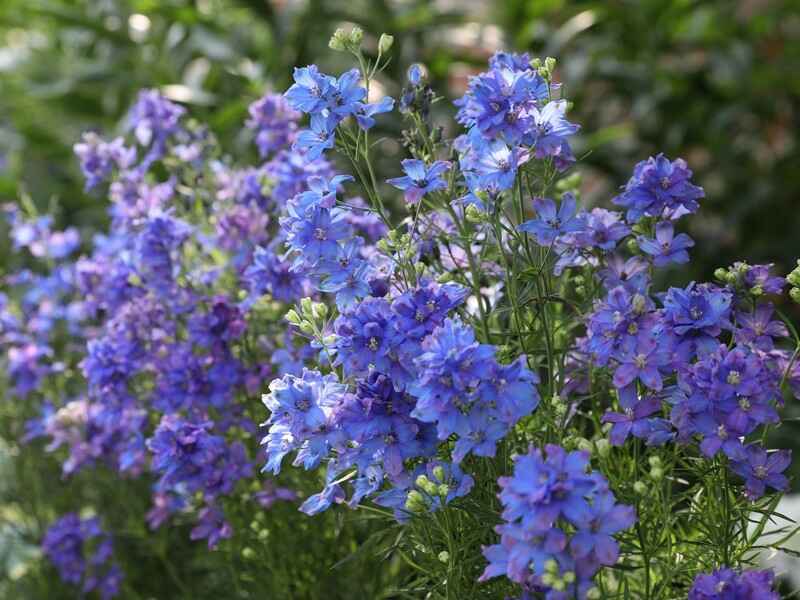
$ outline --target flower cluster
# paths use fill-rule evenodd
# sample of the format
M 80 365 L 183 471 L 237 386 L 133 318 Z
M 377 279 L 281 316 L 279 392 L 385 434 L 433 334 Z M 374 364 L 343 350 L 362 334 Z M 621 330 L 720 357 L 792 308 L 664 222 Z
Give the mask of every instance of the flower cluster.
M 111 537 L 102 531 L 98 518 L 81 519 L 77 514 L 70 513 L 63 516 L 49 527 L 42 542 L 42 550 L 52 563 L 64 581 L 81 586 L 83 593 L 88 593 L 96 590 L 103 600 L 107 600 L 119 594 L 123 575 L 119 568 L 113 561 L 113 543 Z
M 701 574 L 697 576 L 689 593 L 688 600 L 747 600 L 756 598 L 766 600 L 777 600 L 780 596 L 774 589 L 774 574 L 770 571 L 744 571 L 738 573 L 731 569 L 726 568 L 717 570 L 710 574 Z
M 619 557 L 619 546 L 612 535 L 632 526 L 636 519 L 634 509 L 617 503 L 604 478 L 598 471 L 589 471 L 589 454 L 581 451 L 567 452 L 557 445 L 547 445 L 545 454 L 535 448 L 515 459 L 513 476 L 500 478 L 503 523 L 495 529 L 501 536 L 500 544 L 483 548 L 489 564 L 482 576 L 484 580 L 504 574 L 528 590 L 544 591 L 547 599 L 587 598 L 593 588 L 592 578 L 602 565 L 614 565 Z

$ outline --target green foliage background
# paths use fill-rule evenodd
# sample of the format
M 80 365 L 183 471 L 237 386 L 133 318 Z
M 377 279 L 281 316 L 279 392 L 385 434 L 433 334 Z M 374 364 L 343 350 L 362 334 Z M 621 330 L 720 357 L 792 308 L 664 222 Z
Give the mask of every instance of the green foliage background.
M 82 131 L 93 129 L 109 135 L 122 130 L 125 115 L 140 87 L 157 87 L 168 96 L 189 105 L 194 116 L 208 123 L 231 152 L 255 158 L 250 138 L 240 132 L 248 104 L 268 89 L 283 90 L 291 80 L 291 67 L 315 62 L 330 72 L 343 68 L 340 57 L 326 49 L 333 28 L 355 22 L 370 34 L 393 33 L 395 59 L 381 81 L 387 94 L 397 95 L 406 66 L 418 60 L 429 66 L 434 87 L 452 98 L 461 94 L 469 74 L 481 69 L 493 51 L 500 48 L 559 58 L 558 76 L 575 104 L 571 119 L 584 127 L 576 147 L 584 175 L 583 194 L 588 203 L 605 203 L 638 161 L 659 151 L 686 158 L 709 196 L 688 231 L 697 240 L 690 276 L 710 278 L 714 268 L 740 259 L 777 262 L 781 273 L 789 272 L 798 254 L 800 178 L 800 6 L 792 0 L 612 0 L 608 1 L 526 0 L 487 1 L 353 0 L 3 0 L 0 4 L 0 202 L 12 202 L 25 193 L 43 210 L 55 211 L 62 225 L 75 224 L 87 233 L 104 224 L 105 199 L 85 194 L 71 147 Z M 370 537 L 371 523 L 362 515 L 328 514 L 310 521 L 287 506 L 264 512 L 223 560 L 188 540 L 188 527 L 175 527 L 141 539 L 148 483 L 126 485 L 122 494 L 111 473 L 93 472 L 71 482 L 61 482 L 58 464 L 38 447 L 19 450 L 14 422 L 29 409 L 5 403 L 1 411 L 0 538 L 0 596 L 7 598 L 74 598 L 76 591 L 58 586 L 53 570 L 28 555 L 55 511 L 74 508 L 76 498 L 124 507 L 111 523 L 120 535 L 128 584 L 124 598 L 343 598 L 422 597 L 412 590 L 385 595 L 389 580 L 402 581 L 403 565 L 384 562 L 379 550 L 387 540 Z M 794 421 L 784 424 L 773 445 L 789 447 L 799 431 Z M 12 267 L 5 231 L 0 236 L 0 270 Z M 396 175 L 399 150 L 379 165 L 384 176 Z

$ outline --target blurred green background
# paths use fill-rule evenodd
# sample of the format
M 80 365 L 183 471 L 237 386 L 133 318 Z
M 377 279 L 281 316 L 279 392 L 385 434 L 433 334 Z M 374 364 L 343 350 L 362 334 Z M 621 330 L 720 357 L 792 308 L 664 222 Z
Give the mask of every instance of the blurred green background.
M 358 23 L 367 33 L 366 46 L 373 49 L 381 32 L 395 35 L 394 60 L 379 82 L 385 93 L 397 96 L 407 65 L 418 61 L 427 64 L 434 87 L 450 99 L 461 95 L 471 74 L 481 71 L 492 52 L 503 49 L 559 58 L 557 74 L 574 106 L 570 119 L 583 125 L 575 149 L 584 178 L 583 197 L 587 202 L 607 204 L 616 189 L 627 180 L 635 163 L 657 152 L 686 158 L 708 196 L 700 212 L 686 223 L 697 243 L 692 264 L 676 277 L 710 279 L 715 268 L 739 260 L 777 263 L 779 273 L 787 274 L 800 254 L 800 148 L 800 3 L 793 0 L 611 0 L 602 2 L 549 0 L 0 0 L 0 205 L 27 193 L 42 210 L 56 211 L 61 225 L 78 225 L 86 234 L 105 223 L 105 198 L 86 193 L 71 147 L 86 129 L 110 136 L 123 130 L 125 115 L 140 88 L 156 87 L 169 98 L 188 105 L 193 116 L 208 122 L 230 152 L 257 161 L 250 136 L 242 131 L 248 104 L 268 90 L 282 91 L 290 84 L 292 66 L 316 63 L 329 73 L 344 70 L 346 57 L 329 51 L 326 44 L 335 27 Z M 788 406 L 788 418 L 773 442 L 778 446 L 797 445 L 800 409 Z M 381 166 L 384 176 L 396 175 L 399 155 L 388 155 Z M 0 270 L 6 262 L 8 241 L 0 238 Z M 455 113 L 450 103 L 438 104 L 441 114 Z

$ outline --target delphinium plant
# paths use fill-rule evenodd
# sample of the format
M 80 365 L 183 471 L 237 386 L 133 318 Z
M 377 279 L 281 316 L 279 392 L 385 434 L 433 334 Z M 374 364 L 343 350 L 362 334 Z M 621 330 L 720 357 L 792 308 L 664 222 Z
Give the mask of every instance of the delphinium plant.
M 794 531 L 791 522 L 762 535 L 788 482 L 789 451 L 766 448 L 767 432 L 780 424 L 780 407 L 800 388 L 800 337 L 776 306 L 789 283 L 791 297 L 800 297 L 798 271 L 783 279 L 767 265 L 736 264 L 716 272 L 716 281 L 659 289 L 659 271 L 688 262 L 693 241 L 679 229 L 682 220 L 700 209 L 704 196 L 685 161 L 660 155 L 642 161 L 606 208 L 580 206 L 580 180 L 570 142 L 579 127 L 568 119 L 569 100 L 553 77 L 555 62 L 500 52 L 456 104 L 460 133 L 431 120 L 431 104 L 438 101 L 421 65 L 411 65 L 400 99 L 375 98 L 372 84 L 390 59 L 391 37 L 382 35 L 373 61 L 362 54 L 360 30 L 335 32 L 330 47 L 353 55 L 357 67 L 334 78 L 312 65 L 296 69 L 291 89 L 253 104 L 249 124 L 265 163 L 235 169 L 204 128 L 154 92 L 143 92 L 129 119 L 132 138 L 107 142 L 90 133 L 76 148 L 90 187 L 110 184 L 111 234 L 94 239 L 92 253 L 72 262 L 64 242 L 75 234 L 52 233 L 46 220 L 12 210 L 15 242 L 56 267 L 45 276 L 18 276 L 2 314 L 11 385 L 21 399 L 47 401 L 27 436 L 44 437 L 63 458 L 65 475 L 103 462 L 126 476 L 152 478 L 151 528 L 179 519 L 192 521 L 191 536 L 216 547 L 268 553 L 270 540 L 253 550 L 249 522 L 276 500 L 295 502 L 314 520 L 351 509 L 367 517 L 374 531 L 367 550 L 396 567 L 380 598 L 778 598 L 773 573 L 754 569 L 757 552 L 780 547 Z M 45 539 L 45 552 L 66 579 L 111 597 L 124 579 L 96 519 L 71 514 L 57 521 Z M 380 182 L 372 159 L 384 147 L 370 129 L 396 111 L 405 124 L 396 176 Z M 69 327 L 68 348 L 51 343 L 55 322 Z M 25 299 L 53 284 L 52 305 Z

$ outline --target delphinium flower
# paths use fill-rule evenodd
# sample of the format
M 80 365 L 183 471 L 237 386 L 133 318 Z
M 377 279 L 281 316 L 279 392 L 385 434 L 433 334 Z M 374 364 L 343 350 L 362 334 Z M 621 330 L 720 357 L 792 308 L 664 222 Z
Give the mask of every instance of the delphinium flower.
M 740 344 L 749 344 L 758 349 L 765 352 L 772 351 L 775 347 L 776 338 L 788 337 L 789 333 L 785 325 L 782 321 L 772 319 L 774 312 L 774 306 L 769 303 L 758 305 L 754 312 L 744 311 L 737 311 L 735 318 L 737 326 L 735 333 L 735 341 Z
M 609 440 L 612 445 L 621 446 L 631 434 L 637 438 L 645 440 L 648 445 L 661 445 L 675 436 L 670 430 L 669 422 L 653 415 L 661 412 L 662 399 L 657 395 L 649 394 L 642 398 L 638 397 L 635 385 L 629 385 L 619 391 L 619 405 L 623 412 L 617 412 L 607 411 L 602 418 L 603 422 L 612 423 L 612 427 L 609 433 Z
M 588 472 L 589 458 L 588 453 L 577 451 L 568 453 L 560 446 L 548 445 L 544 454 L 537 448 L 515 458 L 513 476 L 499 478 L 503 523 L 495 528 L 501 536 L 500 544 L 484 547 L 484 556 L 490 561 L 480 580 L 504 575 L 516 583 L 545 592 L 564 592 L 584 598 L 592 585 L 592 578 L 601 567 L 615 564 L 619 556 L 619 547 L 612 535 L 632 526 L 636 519 L 633 508 L 617 504 L 604 478 L 597 472 Z M 568 536 L 568 526 L 575 532 Z
M 351 375 L 366 374 L 371 366 L 380 372 L 391 376 L 402 367 L 397 359 L 397 349 L 402 342 L 403 334 L 396 325 L 396 319 L 387 300 L 379 298 L 367 298 L 357 306 L 352 313 L 342 315 L 336 321 L 334 327 L 336 335 L 337 364 L 342 364 L 345 373 Z
M 741 461 L 745 454 L 741 439 L 754 431 L 758 426 L 778 421 L 775 404 L 781 397 L 778 385 L 780 378 L 773 367 L 763 355 L 744 346 L 729 348 L 721 343 L 717 350 L 704 356 L 696 363 L 682 370 L 679 382 L 683 392 L 674 403 L 671 418 L 679 434 L 679 439 L 686 441 L 696 434 L 701 437 L 700 449 L 705 455 L 710 457 L 721 451 L 731 459 Z
M 689 255 L 687 249 L 694 246 L 694 242 L 688 235 L 681 233 L 676 236 L 674 232 L 674 225 L 668 221 L 661 221 L 656 226 L 654 240 L 640 235 L 637 239 L 640 248 L 643 252 L 652 257 L 653 264 L 658 267 L 663 267 L 671 263 L 684 264 L 689 261 Z
M 447 184 L 442 177 L 443 173 L 451 168 L 451 164 L 446 161 L 436 161 L 429 166 L 425 165 L 424 161 L 415 159 L 403 159 L 402 166 L 406 176 L 386 180 L 389 184 L 403 191 L 406 203 L 412 205 L 417 204 L 426 194 L 438 190 L 446 189 Z
M 627 218 L 629 222 L 636 223 L 643 217 L 669 218 L 673 220 L 687 214 L 696 212 L 699 207 L 698 200 L 704 197 L 703 189 L 690 182 L 692 172 L 683 159 L 671 161 L 662 154 L 637 164 L 633 174 L 621 194 L 612 199 L 614 203 L 627 209 Z
M 732 328 L 729 321 L 732 296 L 725 290 L 709 284 L 697 284 L 693 282 L 684 289 L 671 287 L 663 297 L 664 312 L 663 310 L 664 321 L 677 338 L 678 344 L 676 351 L 684 360 L 688 360 L 696 353 L 704 353 L 715 350 L 718 344 L 717 339 L 723 328 L 728 329 Z
M 293 142 L 296 135 L 300 113 L 292 109 L 285 98 L 278 94 L 269 93 L 249 105 L 248 110 L 250 118 L 246 122 L 246 126 L 256 133 L 255 141 L 260 156 L 264 158 L 276 151 L 289 146 Z
M 332 429 L 330 421 L 335 409 L 341 402 L 346 388 L 337 381 L 336 375 L 323 375 L 315 371 L 304 370 L 301 376 L 287 375 L 270 383 L 270 393 L 263 396 L 263 402 L 272 414 L 264 425 L 270 427 L 261 444 L 266 445 L 267 461 L 265 468 L 275 474 L 279 473 L 283 459 L 289 452 L 301 448 L 305 443 L 312 451 L 306 455 L 305 468 L 312 468 L 318 465 L 323 456 L 328 454 L 330 443 L 326 435 Z M 303 459 L 295 464 L 303 464 Z
M 445 439 L 454 433 L 459 435 L 454 457 L 458 463 L 470 452 L 483 456 L 494 456 L 496 444 L 520 418 L 533 412 L 538 405 L 539 399 L 535 384 L 539 381 L 520 362 L 503 367 L 495 361 L 495 347 L 476 342 L 474 331 L 459 320 L 449 318 L 421 343 L 423 352 L 416 360 L 417 377 L 408 390 L 417 399 L 412 415 L 424 422 L 435 423 L 439 439 Z
M 166 215 L 160 215 L 148 220 L 137 239 L 135 262 L 138 274 L 160 293 L 166 294 L 171 292 L 179 264 L 176 260 L 176 253 L 190 234 L 190 227 L 184 222 Z
M 62 580 L 73 585 L 80 585 L 83 593 L 97 591 L 103 600 L 107 600 L 118 595 L 123 575 L 118 566 L 113 561 L 113 543 L 111 537 L 102 531 L 98 518 L 81 519 L 76 513 L 68 513 L 51 525 L 45 534 L 42 544 L 42 551 L 55 566 Z
M 784 472 L 791 463 L 792 454 L 790 450 L 781 450 L 773 452 L 768 452 L 758 444 L 750 444 L 745 449 L 744 458 L 732 463 L 731 470 L 745 480 L 745 493 L 749 499 L 756 500 L 762 497 L 768 487 L 782 492 L 788 490 L 789 482 Z
M 565 194 L 558 208 L 552 199 L 540 198 L 535 199 L 533 205 L 537 214 L 536 218 L 525 222 L 519 225 L 518 229 L 525 232 L 532 233 L 538 244 L 546 246 L 551 244 L 561 235 L 582 230 L 585 225 L 583 214 L 577 214 L 576 201 L 572 194 Z
M 136 153 L 135 149 L 126 147 L 123 138 L 119 137 L 107 143 L 94 132 L 87 132 L 82 135 L 82 140 L 74 145 L 74 151 L 80 162 L 81 169 L 86 180 L 85 185 L 86 190 L 90 190 L 108 179 L 115 168 L 125 169 L 131 166 L 135 159 Z
M 709 574 L 705 573 L 697 575 L 689 592 L 688 600 L 777 600 L 781 597 L 774 587 L 774 573 L 770 570 L 757 571 L 753 570 L 748 570 L 737 572 L 729 568 L 721 568 Z
M 143 90 L 139 94 L 136 102 L 131 109 L 128 118 L 128 126 L 141 146 L 149 147 L 148 152 L 136 168 L 138 174 L 141 175 L 149 169 L 153 162 L 162 158 L 166 150 L 166 142 L 168 138 L 179 130 L 181 117 L 186 113 L 184 108 L 168 100 L 155 90 Z
M 249 302 L 254 302 L 260 297 L 267 293 L 279 301 L 289 303 L 309 295 L 310 289 L 310 283 L 304 275 L 291 269 L 291 264 L 283 259 L 270 249 L 259 246 L 254 251 L 251 264 L 245 269 L 242 278 L 250 291 Z
M 757 290 L 762 293 L 777 294 L 781 294 L 786 284 L 785 279 L 771 274 L 771 270 L 774 264 L 762 264 L 760 265 L 748 265 L 744 272 L 743 281 L 746 286 L 752 290 Z
M 575 161 L 572 151 L 568 142 L 568 137 L 574 135 L 579 130 L 579 126 L 566 120 L 567 100 L 562 100 L 548 102 L 541 110 L 532 107 L 530 114 L 535 130 L 535 156 L 540 159 L 552 156 L 557 167 L 563 170 Z

